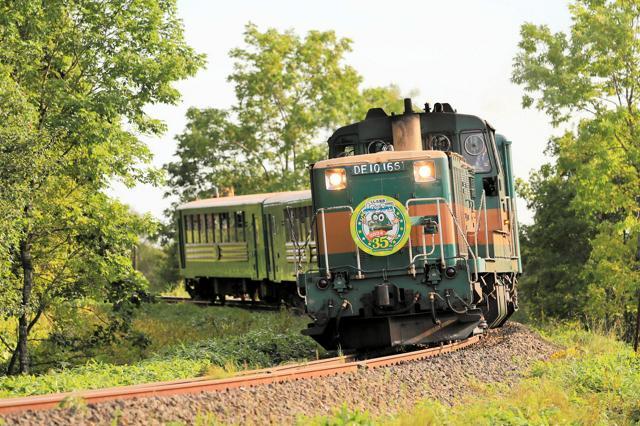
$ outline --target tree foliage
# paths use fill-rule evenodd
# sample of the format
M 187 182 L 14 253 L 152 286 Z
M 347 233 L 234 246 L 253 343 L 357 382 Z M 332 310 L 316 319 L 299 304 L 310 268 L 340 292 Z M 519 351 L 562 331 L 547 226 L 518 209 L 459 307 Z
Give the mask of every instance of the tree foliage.
M 394 86 L 360 89 L 362 79 L 354 69 L 344 63 L 344 56 L 351 50 L 351 40 L 337 37 L 333 31 L 311 31 L 303 38 L 291 31 L 279 32 L 273 28 L 262 32 L 255 25 L 249 24 L 245 28 L 244 47 L 231 50 L 230 55 L 235 61 L 234 69 L 228 79 L 235 87 L 236 103 L 228 110 L 214 108 L 190 109 L 187 114 L 188 123 L 184 132 L 178 136 L 177 161 L 167 165 L 170 193 L 184 200 L 215 195 L 215 186 L 222 190 L 232 188 L 235 193 L 243 193 L 298 189 L 307 186 L 307 165 L 323 157 L 326 151 L 324 144 L 318 142 L 329 129 L 353 121 L 362 119 L 370 106 L 380 106 L 400 111 L 402 103 L 399 88 Z
M 524 86 L 523 106 L 534 106 L 549 114 L 554 124 L 572 122 L 575 128 L 550 141 L 550 151 L 556 158 L 558 175 L 565 177 L 562 185 L 575 192 L 570 204 L 571 212 L 586 223 L 595 223 L 597 234 L 590 239 L 591 252 L 582 275 L 588 283 L 586 311 L 605 317 L 609 325 L 623 327 L 631 325 L 623 319 L 630 317 L 634 292 L 640 285 L 636 255 L 640 221 L 640 140 L 639 136 L 640 116 L 637 97 L 640 81 L 640 2 L 636 0 L 577 0 L 570 5 L 573 22 L 569 33 L 554 33 L 545 25 L 526 24 L 522 26 L 520 48 L 514 64 L 513 81 Z
M 115 311 L 126 312 L 144 285 L 141 276 L 132 270 L 130 252 L 140 233 L 152 232 L 150 220 L 133 215 L 127 208 L 102 194 L 115 178 L 131 185 L 140 182 L 157 182 L 158 172 L 146 166 L 151 156 L 148 147 L 137 138 L 140 133 L 159 134 L 165 129 L 163 123 L 147 115 L 143 109 L 147 104 L 176 102 L 180 95 L 171 83 L 194 73 L 204 60 L 185 44 L 174 2 L 163 0 L 81 0 L 71 1 L 53 0 L 47 2 L 13 1 L 0 2 L 0 166 L 1 190 L 0 248 L 5 250 L 2 289 L 3 315 L 18 322 L 17 342 L 14 346 L 5 335 L 1 342 L 14 352 L 7 369 L 12 372 L 17 363 L 21 372 L 29 371 L 27 338 L 34 325 L 51 306 L 90 297 L 111 303 Z
M 520 282 L 520 293 L 526 301 L 524 308 L 527 313 L 534 318 L 554 317 L 584 319 L 583 313 L 586 302 L 587 281 L 582 273 L 591 253 L 590 239 L 595 235 L 595 223 L 584 216 L 577 215 L 572 205 L 575 197 L 575 189 L 568 178 L 559 174 L 556 167 L 545 165 L 538 171 L 530 175 L 529 182 L 517 181 L 517 193 L 526 200 L 528 208 L 534 211 L 534 223 L 521 227 L 521 244 L 525 273 Z

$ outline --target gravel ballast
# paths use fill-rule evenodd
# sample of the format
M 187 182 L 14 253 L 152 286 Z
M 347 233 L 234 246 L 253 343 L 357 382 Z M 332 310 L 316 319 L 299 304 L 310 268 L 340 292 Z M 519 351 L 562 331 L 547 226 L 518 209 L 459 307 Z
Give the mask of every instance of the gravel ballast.
M 345 404 L 350 408 L 360 408 L 376 415 L 392 413 L 411 408 L 419 399 L 432 398 L 446 404 L 454 404 L 457 399 L 471 392 L 470 383 L 514 383 L 525 370 L 536 361 L 548 358 L 557 348 L 521 324 L 509 323 L 502 328 L 490 331 L 489 336 L 476 345 L 460 351 L 425 360 L 370 370 L 363 369 L 351 374 L 227 390 L 223 392 L 205 392 L 196 394 L 123 400 L 64 409 L 18 413 L 2 417 L 7 425 L 113 424 L 128 425 L 164 424 L 170 422 L 193 423 L 197 418 L 214 418 L 224 423 L 243 424 L 291 424 L 301 415 L 311 416 L 329 414 L 335 408 Z

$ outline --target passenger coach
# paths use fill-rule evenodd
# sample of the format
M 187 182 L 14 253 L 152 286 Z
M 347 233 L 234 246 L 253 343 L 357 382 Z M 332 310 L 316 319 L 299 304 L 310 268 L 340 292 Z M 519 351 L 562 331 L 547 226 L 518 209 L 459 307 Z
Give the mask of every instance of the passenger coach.
M 316 261 L 315 239 L 310 231 L 312 223 L 311 193 L 307 190 L 290 192 L 257 194 L 194 200 L 178 207 L 178 230 L 181 273 L 185 280 L 186 289 L 192 297 L 224 303 L 225 296 L 256 299 L 273 303 L 287 302 L 294 305 L 302 303 L 296 288 L 296 271 L 307 268 Z

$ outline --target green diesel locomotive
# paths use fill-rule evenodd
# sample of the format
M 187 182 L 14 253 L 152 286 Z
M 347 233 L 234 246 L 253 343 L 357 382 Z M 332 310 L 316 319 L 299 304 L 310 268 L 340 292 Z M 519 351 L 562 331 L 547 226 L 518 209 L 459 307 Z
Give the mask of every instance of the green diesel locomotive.
M 304 303 L 312 322 L 304 332 L 328 349 L 343 348 L 356 349 L 432 343 L 462 339 L 502 325 L 517 308 L 517 282 L 521 267 L 510 148 L 510 143 L 481 118 L 457 113 L 447 104 L 425 105 L 425 112 L 414 113 L 410 99 L 406 99 L 404 114 L 388 116 L 381 108 L 370 109 L 363 121 L 338 129 L 329 139 L 329 158 L 310 166 L 311 191 L 229 197 L 193 201 L 178 207 L 180 262 L 187 289 L 193 297 L 224 300 L 226 295 L 256 298 L 268 302 Z
M 315 163 L 311 169 L 311 186 L 314 212 L 317 216 L 318 269 L 298 275 L 299 286 L 304 287 L 307 310 L 314 322 L 304 332 L 326 348 L 368 348 L 432 343 L 463 339 L 492 327 L 500 327 L 517 308 L 517 281 L 521 268 L 510 149 L 510 143 L 485 121 L 475 116 L 458 114 L 447 104 L 436 104 L 432 111 L 427 104 L 423 113 L 413 113 L 410 99 L 406 99 L 404 114 L 388 116 L 382 109 L 371 109 L 363 121 L 338 129 L 329 139 L 329 159 Z

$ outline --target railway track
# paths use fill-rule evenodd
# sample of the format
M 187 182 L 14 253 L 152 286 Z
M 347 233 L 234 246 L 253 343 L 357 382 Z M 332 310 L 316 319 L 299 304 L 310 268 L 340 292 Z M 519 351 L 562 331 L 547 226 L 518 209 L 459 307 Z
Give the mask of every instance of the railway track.
M 4 399 L 0 400 L 0 414 L 7 414 L 20 411 L 49 409 L 57 407 L 66 400 L 80 398 L 90 404 L 113 400 L 157 396 L 164 396 L 190 393 L 220 391 L 233 388 L 255 386 L 273 383 L 307 379 L 355 372 L 362 368 L 376 368 L 433 357 L 465 348 L 478 342 L 481 337 L 475 336 L 463 341 L 426 349 L 368 359 L 359 359 L 354 355 L 342 356 L 304 363 L 280 366 L 265 369 L 245 371 L 233 377 L 220 379 L 199 378 L 160 382 L 96 390 Z

